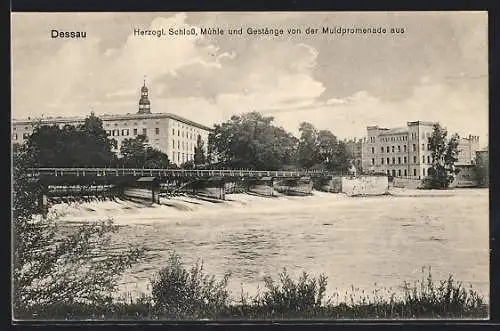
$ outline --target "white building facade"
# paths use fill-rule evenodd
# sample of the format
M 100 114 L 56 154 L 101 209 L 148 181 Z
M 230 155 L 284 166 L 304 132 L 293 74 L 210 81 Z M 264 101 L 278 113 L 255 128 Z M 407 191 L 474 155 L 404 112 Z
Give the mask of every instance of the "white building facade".
M 136 114 L 114 115 L 98 115 L 103 123 L 103 127 L 109 138 L 117 141 L 117 148 L 113 151 L 119 154 L 122 143 L 126 139 L 135 138 L 139 135 L 146 135 L 148 145 L 159 150 L 168 155 L 170 162 L 179 165 L 194 159 L 194 151 L 199 135 L 203 143 L 205 155 L 207 155 L 208 137 L 211 131 L 209 127 L 170 113 L 151 113 L 147 87 L 144 85 L 141 89 L 141 98 L 139 102 L 139 110 Z M 57 125 L 61 128 L 67 125 L 78 125 L 84 123 L 85 117 L 50 117 L 41 119 L 12 120 L 12 142 L 22 144 L 34 130 L 35 125 Z
M 429 170 L 432 166 L 432 157 L 430 147 L 428 140 L 431 136 L 433 131 L 434 122 L 418 121 L 408 122 L 406 126 L 388 129 L 377 126 L 367 126 L 367 136 L 363 139 L 362 152 L 362 163 L 364 172 L 383 173 L 395 177 L 400 177 L 416 179 L 424 179 L 428 174 Z M 470 164 L 474 162 L 475 152 L 479 145 L 479 137 L 470 135 L 468 138 L 460 138 L 458 148 L 459 152 L 457 165 L 464 164 Z

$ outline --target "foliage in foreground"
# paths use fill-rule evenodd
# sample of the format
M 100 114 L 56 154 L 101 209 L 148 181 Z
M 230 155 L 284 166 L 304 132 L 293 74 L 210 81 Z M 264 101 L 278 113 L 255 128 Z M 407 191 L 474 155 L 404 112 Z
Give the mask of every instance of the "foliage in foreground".
M 381 296 L 380 289 L 374 290 L 371 296 L 353 287 L 351 293 L 346 293 L 342 299 L 338 292 L 326 299 L 327 278 L 323 275 L 314 278 L 305 272 L 295 281 L 284 268 L 276 281 L 266 276 L 263 291 L 254 296 L 250 296 L 242 291 L 240 298 L 235 301 L 230 301 L 227 286 L 229 274 L 217 281 L 215 277 L 204 273 L 202 264 L 197 263 L 189 269 L 185 268 L 178 256 L 172 255 L 167 264 L 152 281 L 152 295 L 144 294 L 137 299 L 120 300 L 106 305 L 76 303 L 71 305 L 67 304 L 40 305 L 24 311 L 20 317 L 26 319 L 90 319 L 175 320 L 229 320 L 233 319 L 256 320 L 283 319 L 376 319 L 453 318 L 488 318 L 488 306 L 473 289 L 465 289 L 462 284 L 451 277 L 441 282 L 433 282 L 430 270 L 420 281 L 410 284 L 405 282 L 399 295 L 388 290 Z
M 75 304 L 90 305 L 105 305 L 112 301 L 111 297 L 117 286 L 117 280 L 125 269 L 129 267 L 143 255 L 143 249 L 132 247 L 128 250 L 105 255 L 101 253 L 110 248 L 112 234 L 119 228 L 110 221 L 97 222 L 84 225 L 71 227 L 64 232 L 58 225 L 57 215 L 44 218 L 37 214 L 37 199 L 41 193 L 41 187 L 29 177 L 26 169 L 36 164 L 37 149 L 27 144 L 22 146 L 16 151 L 13 164 L 13 197 L 12 216 L 13 238 L 13 296 L 14 316 L 19 316 L 26 310 L 52 309 L 54 307 L 68 307 Z

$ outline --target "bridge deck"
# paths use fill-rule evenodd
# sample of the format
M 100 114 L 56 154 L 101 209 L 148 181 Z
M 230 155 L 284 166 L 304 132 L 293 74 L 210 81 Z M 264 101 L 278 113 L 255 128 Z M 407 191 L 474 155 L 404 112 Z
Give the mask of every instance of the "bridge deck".
M 333 173 L 318 171 L 304 171 L 300 170 L 294 171 L 279 171 L 235 170 L 195 170 L 173 169 L 143 169 L 121 168 L 31 168 L 31 175 L 35 177 L 42 176 L 123 176 L 140 176 L 163 177 L 228 177 L 266 177 L 283 178 L 312 177 L 324 177 L 334 175 Z

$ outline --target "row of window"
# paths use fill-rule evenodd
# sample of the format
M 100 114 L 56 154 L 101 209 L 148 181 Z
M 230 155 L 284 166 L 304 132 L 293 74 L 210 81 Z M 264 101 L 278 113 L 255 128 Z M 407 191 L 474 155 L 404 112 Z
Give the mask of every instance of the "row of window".
M 389 137 L 381 137 L 380 140 L 382 142 L 388 142 L 403 141 L 407 141 L 408 136 L 393 136 Z
M 426 155 L 428 156 L 422 156 L 422 163 L 425 164 L 425 163 L 429 164 L 431 163 L 431 159 L 430 155 Z M 388 156 L 386 159 L 382 158 L 380 160 L 380 164 L 382 165 L 386 164 L 390 164 L 391 159 Z M 402 160 L 400 156 L 397 159 L 397 164 L 406 164 L 407 162 L 407 157 L 405 156 Z M 416 164 L 417 162 L 417 157 L 413 155 L 413 163 Z M 396 164 L 396 158 L 392 156 L 392 164 Z M 375 160 L 373 157 L 371 160 L 371 164 L 375 166 Z
M 114 125 L 115 127 L 120 126 L 127 126 L 130 124 L 127 122 L 123 122 L 119 123 L 114 123 Z M 111 126 L 110 125 L 110 123 L 105 123 L 104 125 L 107 127 Z M 136 126 L 138 125 L 138 122 L 135 122 L 131 125 Z M 145 121 L 143 121 L 142 124 L 147 125 L 147 122 Z M 156 124 L 160 124 L 160 122 L 158 121 L 156 121 Z
M 398 177 L 404 176 L 408 176 L 408 172 L 406 168 L 402 173 L 401 169 L 399 169 L 397 171 L 394 169 L 392 169 L 392 172 L 391 170 L 387 170 L 387 175 L 390 176 L 391 176 L 391 173 L 393 177 L 400 176 Z M 413 169 L 413 176 L 417 176 L 417 170 L 415 169 Z
M 383 153 L 386 151 L 386 153 L 391 153 L 389 152 L 395 153 L 395 146 L 386 146 L 386 148 L 384 148 L 383 145 L 380 149 L 380 152 Z M 405 145 L 403 145 L 403 152 L 407 153 L 407 146 Z M 397 147 L 397 152 L 400 153 L 401 153 L 401 147 L 399 144 Z M 414 144 L 412 145 L 413 149 L 413 152 L 416 152 L 416 144 Z M 371 147 L 371 153 L 374 154 L 375 154 L 375 148 L 373 147 Z M 425 151 L 425 144 L 422 144 L 422 150 Z M 427 150 L 430 150 L 430 144 L 427 144 Z
M 404 135 L 400 136 L 392 136 L 388 137 L 384 136 L 379 138 L 380 142 L 391 142 L 402 141 L 406 141 L 408 140 L 408 136 Z M 428 138 L 432 135 L 431 134 L 430 132 L 422 132 L 421 137 L 423 139 Z M 418 136 L 417 133 L 411 133 L 411 140 L 417 140 Z M 369 140 L 370 143 L 375 143 L 376 141 L 376 137 L 370 137 Z
M 397 170 L 393 169 L 391 170 L 387 170 L 387 175 L 394 177 L 398 176 L 399 177 L 403 176 L 407 177 L 408 176 L 408 172 L 407 169 L 403 169 L 403 171 L 400 169 Z M 427 169 L 425 168 L 422 169 L 422 174 L 424 177 L 428 175 L 429 175 L 430 168 Z M 413 169 L 413 175 L 414 177 L 418 176 L 417 171 L 417 169 Z
M 181 164 L 183 163 L 194 159 L 194 154 L 183 153 L 177 152 L 178 153 L 173 152 L 172 155 L 172 160 L 174 163 Z
M 187 138 L 192 140 L 196 140 L 197 138 L 196 132 L 194 135 L 193 132 L 188 132 L 180 131 L 178 128 L 177 133 L 177 135 L 178 137 Z M 176 131 L 173 127 L 172 132 L 172 133 L 175 137 Z
M 172 141 L 172 149 L 176 149 L 176 145 L 177 147 L 177 149 L 181 149 L 181 145 L 182 146 L 182 150 L 192 150 L 194 153 L 194 145 L 191 141 L 190 143 L 179 140 L 176 141 L 174 138 Z M 177 145 L 176 143 L 177 141 Z
M 116 130 L 107 130 L 106 132 L 108 136 L 129 136 L 130 134 L 130 129 L 122 129 L 121 131 L 118 129 L 114 129 Z M 138 135 L 138 129 L 136 128 L 132 130 L 134 136 Z M 160 130 L 159 128 L 155 128 L 155 134 L 159 136 Z M 145 128 L 142 129 L 142 134 L 145 135 L 147 135 L 147 129 Z

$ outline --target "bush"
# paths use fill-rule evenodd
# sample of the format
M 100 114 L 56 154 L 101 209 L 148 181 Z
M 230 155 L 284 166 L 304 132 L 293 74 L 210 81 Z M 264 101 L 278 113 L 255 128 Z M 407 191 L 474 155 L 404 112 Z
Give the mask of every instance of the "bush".
M 189 270 L 185 269 L 179 256 L 172 252 L 169 258 L 166 266 L 160 270 L 155 278 L 151 281 L 152 285 L 152 298 L 154 305 L 154 313 L 166 318 L 181 319 L 187 318 L 191 319 L 208 318 L 213 318 L 227 307 L 229 303 L 229 293 L 227 286 L 230 275 L 226 273 L 221 281 L 216 281 L 215 276 L 211 276 L 204 273 L 203 264 L 198 262 Z
M 257 300 L 271 315 L 298 315 L 306 317 L 316 315 L 318 311 L 322 306 L 322 302 L 325 296 L 327 281 L 327 276 L 321 275 L 317 278 L 311 277 L 304 271 L 296 282 L 291 278 L 285 268 L 279 275 L 279 283 L 276 283 L 272 278 L 268 276 L 264 278 L 265 286 L 266 289 L 261 298 Z
M 405 281 L 403 288 L 404 296 L 404 301 L 408 314 L 415 315 L 429 314 L 432 315 L 450 315 L 468 314 L 473 313 L 481 309 L 484 305 L 483 299 L 472 289 L 466 290 L 461 283 L 454 280 L 453 276 L 450 275 L 447 280 L 443 280 L 438 283 L 433 282 L 430 267 L 426 277 L 412 286 Z

